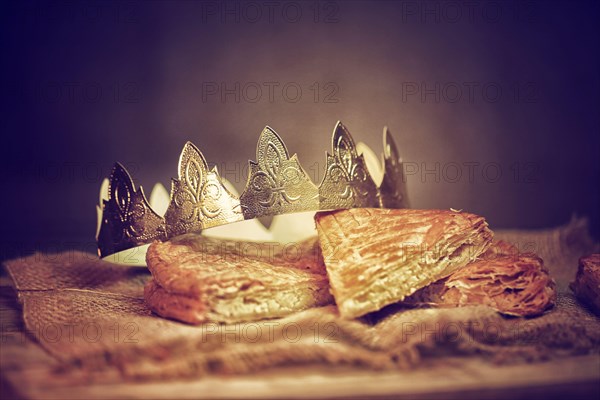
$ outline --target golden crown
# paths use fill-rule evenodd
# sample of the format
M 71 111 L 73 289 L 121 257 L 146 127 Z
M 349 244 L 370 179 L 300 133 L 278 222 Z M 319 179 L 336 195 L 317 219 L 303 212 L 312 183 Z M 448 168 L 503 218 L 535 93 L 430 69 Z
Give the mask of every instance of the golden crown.
M 108 199 L 101 202 L 102 212 L 97 240 L 99 256 L 103 257 L 157 240 L 165 240 L 185 233 L 198 232 L 209 228 L 259 217 L 298 212 L 368 207 L 383 208 L 408 208 L 402 164 L 397 148 L 388 129 L 384 127 L 383 179 L 379 188 L 371 177 L 363 155 L 358 153 L 355 143 L 346 127 L 339 121 L 333 131 L 331 154 L 327 153 L 325 173 L 320 186 L 315 185 L 302 167 L 296 154 L 290 156 L 282 139 L 271 127 L 265 127 L 257 142 L 256 161 L 249 161 L 249 172 L 246 186 L 239 198 L 226 188 L 216 168 L 209 170 L 207 162 L 200 150 L 189 141 L 185 144 L 179 159 L 178 179 L 172 179 L 169 205 L 163 217 L 150 207 L 141 186 L 137 190 L 131 177 L 121 163 L 116 163 L 111 172 L 108 185 Z

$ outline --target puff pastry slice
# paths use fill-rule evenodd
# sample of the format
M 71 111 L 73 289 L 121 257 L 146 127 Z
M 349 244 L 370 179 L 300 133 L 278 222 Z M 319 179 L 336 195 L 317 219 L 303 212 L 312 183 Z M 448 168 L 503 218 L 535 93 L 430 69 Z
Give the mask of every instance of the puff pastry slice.
M 322 259 L 314 240 L 281 248 L 273 243 L 244 242 L 213 239 L 189 233 L 166 242 L 154 242 L 148 249 L 146 260 L 153 277 L 145 287 L 145 301 L 153 311 L 162 316 L 193 324 L 199 324 L 210 321 L 224 323 L 231 323 L 281 317 L 300 310 L 332 303 L 328 282 Z
M 419 289 L 447 276 L 476 259 L 489 247 L 493 235 L 484 218 L 471 214 L 444 210 L 376 209 L 361 208 L 318 213 L 315 217 L 320 243 L 333 294 L 341 316 L 348 318 L 358 317 L 404 299 Z

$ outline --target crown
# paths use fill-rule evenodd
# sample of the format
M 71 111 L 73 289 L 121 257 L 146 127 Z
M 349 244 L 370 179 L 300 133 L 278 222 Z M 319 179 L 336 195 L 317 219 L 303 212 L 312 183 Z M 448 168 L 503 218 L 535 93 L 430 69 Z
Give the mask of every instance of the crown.
M 185 233 L 196 232 L 230 223 L 262 217 L 298 212 L 368 207 L 381 208 L 408 208 L 402 164 L 396 145 L 388 129 L 384 128 L 383 178 L 380 186 L 373 181 L 363 154 L 359 154 L 355 143 L 346 127 L 338 121 L 333 132 L 331 153 L 326 153 L 326 169 L 320 185 L 315 185 L 302 167 L 296 154 L 290 155 L 281 137 L 270 127 L 265 127 L 259 137 L 256 153 L 256 161 L 250 161 L 247 185 L 239 197 L 228 190 L 216 168 L 210 169 L 201 151 L 191 142 L 185 143 L 179 159 L 178 178 L 172 180 L 170 199 L 164 217 L 152 209 L 141 186 L 137 190 L 129 173 L 120 163 L 116 163 L 111 172 L 108 185 L 108 199 L 101 201 L 102 211 L 97 239 L 99 256 L 103 257 L 157 240 L 165 240 Z

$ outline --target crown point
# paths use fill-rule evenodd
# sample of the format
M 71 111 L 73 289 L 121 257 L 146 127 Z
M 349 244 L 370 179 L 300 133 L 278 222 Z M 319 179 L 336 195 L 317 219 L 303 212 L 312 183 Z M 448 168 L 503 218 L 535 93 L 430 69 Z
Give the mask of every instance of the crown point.
M 347 128 L 345 126 L 342 122 L 338 120 L 334 128 L 334 132 L 343 131 L 347 132 Z
M 274 137 L 278 140 L 282 142 L 281 138 L 274 129 L 267 125 L 264 128 L 261 132 L 259 139 L 259 141 L 263 138 L 270 138 Z
M 327 157 L 326 172 L 319 187 L 319 191 L 322 199 L 321 206 L 328 209 L 359 207 L 375 207 L 379 205 L 378 189 L 368 172 L 362 155 L 358 155 L 355 144 L 349 132 L 339 120 L 332 135 L 332 155 Z
M 114 165 L 109 178 L 108 193 L 109 200 L 112 198 L 118 198 L 120 202 L 127 202 L 135 190 L 135 186 L 132 177 L 126 169 L 121 163 L 117 162 Z
M 147 243 L 152 240 L 164 238 L 164 219 L 155 213 L 149 205 L 141 185 L 136 192 L 132 178 L 121 163 L 115 163 L 109 179 L 109 190 L 108 199 L 104 201 L 101 226 L 98 235 L 98 244 L 100 255 L 105 256 L 116 252 Z
M 189 177 L 195 177 L 198 182 L 202 180 L 208 169 L 207 163 L 201 151 L 191 142 L 187 140 L 182 150 L 179 159 L 178 172 L 180 180 Z
M 381 198 L 383 206 L 389 208 L 407 208 L 409 204 L 406 195 L 406 189 L 404 173 L 401 159 L 395 142 L 391 133 L 386 126 L 384 129 L 384 178 L 380 187 Z
M 122 175 L 127 176 L 131 181 L 131 177 L 127 170 L 120 162 L 116 162 L 113 166 L 109 180 L 110 181 L 112 181 L 114 176 Z
M 171 199 L 165 213 L 166 229 L 166 236 L 170 237 L 189 232 L 198 232 L 206 228 L 242 220 L 235 211 L 239 204 L 239 200 L 224 187 L 217 170 L 216 164 L 209 172 L 208 164 L 201 151 L 192 142 L 186 142 L 180 156 L 179 167 L 179 180 L 172 180 Z
M 184 145 L 182 150 L 182 154 L 188 152 L 192 152 L 196 153 L 201 154 L 201 152 L 197 146 L 193 143 L 191 141 L 187 141 Z
M 275 130 L 268 126 L 265 126 L 259 137 L 257 144 L 256 155 L 256 159 L 259 164 L 264 160 L 273 157 L 273 152 L 277 153 L 276 157 L 288 159 L 290 157 L 286 146 L 279 134 Z
M 282 139 L 274 130 L 266 126 L 258 140 L 256 162 L 250 161 L 250 171 L 246 187 L 240 197 L 245 220 L 275 214 L 319 209 L 316 199 L 319 190 L 308 177 L 295 155 L 291 157 Z

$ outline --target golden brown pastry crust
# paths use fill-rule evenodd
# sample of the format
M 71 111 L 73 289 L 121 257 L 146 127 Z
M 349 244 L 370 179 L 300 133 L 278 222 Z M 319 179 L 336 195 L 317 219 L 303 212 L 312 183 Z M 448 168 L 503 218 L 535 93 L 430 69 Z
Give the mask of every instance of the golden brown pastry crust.
M 333 294 L 342 316 L 349 318 L 357 317 L 403 299 L 426 285 L 445 277 L 474 260 L 487 250 L 492 240 L 492 234 L 483 218 L 475 215 L 447 210 L 371 209 L 362 208 L 318 213 L 315 218 L 320 241 Z
M 144 298 L 147 305 L 157 314 L 165 317 L 174 319 L 192 324 L 200 324 L 207 321 L 206 312 L 207 314 L 206 305 L 193 297 L 179 294 L 174 294 L 170 293 L 163 288 L 152 278 L 144 288 Z
M 425 304 L 439 306 L 450 306 L 487 305 L 504 314 L 518 316 L 531 316 L 538 315 L 554 305 L 556 297 L 556 286 L 545 267 L 541 258 L 532 253 L 514 254 L 514 246 L 506 243 L 499 243 L 492 252 L 486 252 L 486 257 L 469 264 L 465 267 L 456 271 L 448 277 L 432 284 L 422 289 L 405 299 L 405 303 L 414 304 Z
M 314 251 L 314 241 L 287 246 L 287 250 L 279 248 L 272 243 L 268 244 L 211 239 L 190 233 L 163 243 L 155 242 L 148 249 L 146 260 L 153 277 L 145 289 L 145 299 L 151 309 L 160 315 L 192 323 L 211 321 L 228 323 L 280 317 L 302 309 L 328 304 L 332 302 L 327 278 L 320 254 Z
M 578 299 L 592 307 L 597 314 L 600 314 L 600 254 L 590 254 L 592 255 L 580 258 L 575 281 L 570 284 L 570 287 Z
M 482 254 L 481 258 L 488 259 L 492 259 L 501 256 L 511 256 L 518 257 L 519 252 L 517 247 L 510 243 L 502 240 L 494 240 L 491 245 L 486 252 Z

